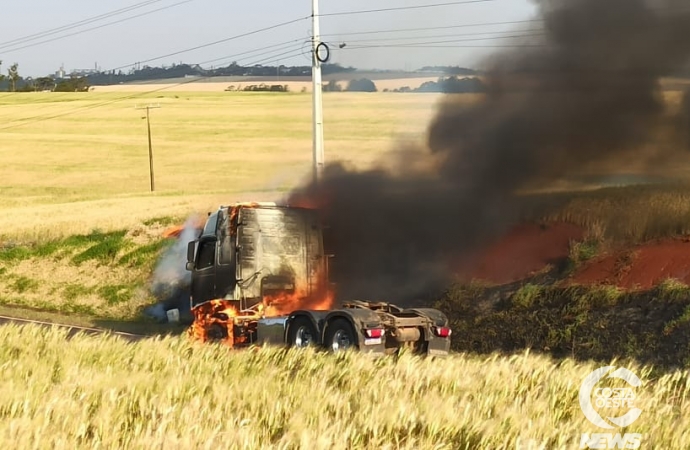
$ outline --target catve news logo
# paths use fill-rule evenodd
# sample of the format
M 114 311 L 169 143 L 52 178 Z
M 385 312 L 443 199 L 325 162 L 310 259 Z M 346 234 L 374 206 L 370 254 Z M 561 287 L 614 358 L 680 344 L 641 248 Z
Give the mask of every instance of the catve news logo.
M 636 396 L 635 391 L 643 382 L 630 370 L 613 366 L 605 366 L 595 370 L 584 379 L 579 391 L 579 400 L 580 406 L 586 418 L 595 426 L 603 429 L 610 430 L 629 426 L 637 420 L 643 411 L 635 406 Z M 618 433 L 606 432 L 608 433 L 583 433 L 581 437 L 580 448 L 601 449 L 616 448 L 635 449 L 639 448 L 642 436 L 638 433 L 626 433 L 622 435 Z M 599 382 L 605 377 L 624 380 L 628 386 L 611 388 L 598 386 Z M 608 409 L 627 410 L 626 414 L 620 416 L 612 417 L 605 414 Z

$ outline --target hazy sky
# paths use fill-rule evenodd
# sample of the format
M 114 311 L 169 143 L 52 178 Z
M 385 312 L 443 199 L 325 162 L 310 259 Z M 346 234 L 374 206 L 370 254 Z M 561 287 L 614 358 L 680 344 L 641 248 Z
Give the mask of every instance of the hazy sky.
M 249 2 L 222 0 L 194 0 L 137 18 L 61 39 L 55 38 L 178 3 L 184 0 L 160 0 L 145 7 L 97 21 L 32 41 L 8 42 L 144 2 L 140 0 L 119 1 L 115 0 L 33 0 L 30 5 L 18 1 L 3 5 L 0 32 L 0 58 L 3 62 L 3 71 L 13 62 L 19 63 L 22 76 L 35 76 L 53 73 L 63 64 L 66 70 L 99 67 L 104 70 L 117 68 L 294 19 L 308 17 L 311 11 L 311 0 L 256 0 Z M 323 40 L 332 44 L 347 43 L 344 50 L 334 50 L 331 61 L 364 69 L 373 68 L 411 70 L 427 65 L 472 65 L 495 46 L 508 41 L 494 39 L 501 34 L 491 33 L 538 28 L 538 24 L 489 25 L 462 27 L 456 25 L 522 20 L 534 17 L 535 6 L 527 0 L 493 0 L 484 2 L 411 10 L 321 17 Z M 308 19 L 297 23 L 252 36 L 149 62 L 153 66 L 176 62 L 201 63 L 220 58 L 203 66 L 225 65 L 234 60 L 241 64 L 309 64 L 307 40 L 312 26 Z M 442 3 L 452 0 L 363 0 L 335 1 L 321 0 L 321 13 L 326 15 L 339 12 Z M 431 27 L 455 27 L 442 29 L 373 34 L 344 34 L 366 31 L 392 30 Z M 414 48 L 414 45 L 436 45 L 445 48 Z M 51 41 L 23 49 L 17 48 L 46 41 Z M 392 43 L 395 47 L 381 48 Z

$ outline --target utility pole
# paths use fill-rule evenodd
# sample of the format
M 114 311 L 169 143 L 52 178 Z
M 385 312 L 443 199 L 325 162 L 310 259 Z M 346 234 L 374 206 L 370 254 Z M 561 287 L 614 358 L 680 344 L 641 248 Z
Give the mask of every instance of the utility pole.
M 135 106 L 137 110 L 146 109 L 146 115 L 148 135 L 149 158 L 150 174 L 150 187 L 152 193 L 155 189 L 154 178 L 153 158 L 152 145 L 151 133 L 150 120 L 150 109 L 156 109 L 162 107 L 158 104 L 156 105 L 149 105 L 142 107 Z
M 328 51 L 327 45 L 320 43 L 319 14 L 319 9 L 318 0 L 312 0 L 312 25 L 313 29 L 312 46 L 312 71 L 313 93 L 313 174 L 315 183 L 320 181 L 323 172 L 324 164 L 324 148 L 323 125 L 322 92 L 322 85 L 321 62 L 328 60 L 320 58 L 319 51 L 323 45 Z

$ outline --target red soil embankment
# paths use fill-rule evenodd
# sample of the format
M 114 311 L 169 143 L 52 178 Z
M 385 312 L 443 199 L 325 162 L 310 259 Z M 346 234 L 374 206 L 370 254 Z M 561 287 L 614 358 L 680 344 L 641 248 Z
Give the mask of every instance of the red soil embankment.
M 474 258 L 471 265 L 465 265 L 458 275 L 463 279 L 474 279 L 496 284 L 505 284 L 528 279 L 551 265 L 557 265 L 568 257 L 571 243 L 583 240 L 584 232 L 580 227 L 565 223 L 553 223 L 548 225 L 524 224 L 516 227 Z M 630 290 L 648 290 L 670 278 L 675 279 L 686 284 L 690 284 L 690 237 L 683 239 L 679 238 L 662 240 L 604 254 L 582 265 L 565 283 L 572 285 L 611 285 Z
M 519 225 L 484 251 L 481 254 L 469 272 L 471 278 L 498 284 L 504 284 L 526 279 L 543 270 L 550 265 L 555 265 L 568 257 L 571 241 L 580 241 L 583 237 L 583 230 L 577 226 L 565 223 L 554 223 L 546 225 L 528 224 Z
M 592 285 L 597 284 L 615 285 L 625 289 L 636 289 L 647 290 L 670 278 L 676 279 L 690 285 L 690 242 L 686 239 L 670 239 L 646 244 L 624 251 L 617 252 L 597 258 L 584 265 L 569 281 L 570 284 Z

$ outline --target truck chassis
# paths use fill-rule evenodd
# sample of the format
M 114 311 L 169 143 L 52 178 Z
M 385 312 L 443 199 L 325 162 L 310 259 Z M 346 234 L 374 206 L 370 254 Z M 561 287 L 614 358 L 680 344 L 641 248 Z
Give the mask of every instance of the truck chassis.
M 241 203 L 230 207 L 222 206 L 209 216 L 197 239 L 188 243 L 186 268 L 191 271 L 190 304 L 194 320 L 189 332 L 200 341 L 219 341 L 234 347 L 253 345 L 274 344 L 292 347 L 314 347 L 337 352 L 350 349 L 381 355 L 396 353 L 404 347 L 418 354 L 445 355 L 449 350 L 451 333 L 446 316 L 438 310 L 429 308 L 403 308 L 389 303 L 349 300 L 334 309 L 329 280 L 329 255 L 324 244 L 323 228 L 316 210 L 303 208 L 256 203 Z
M 298 310 L 285 315 L 270 317 L 263 316 L 261 307 L 239 311 L 234 307 L 234 302 L 227 300 L 212 300 L 193 307 L 194 322 L 189 332 L 192 336 L 204 342 L 220 342 L 234 348 L 266 344 L 300 348 L 312 347 L 334 352 L 356 350 L 377 355 L 395 354 L 404 348 L 421 355 L 447 355 L 450 347 L 450 330 L 447 317 L 438 310 L 427 308 L 404 309 L 390 303 L 354 301 L 344 303 L 341 308 L 323 311 L 315 310 Z

